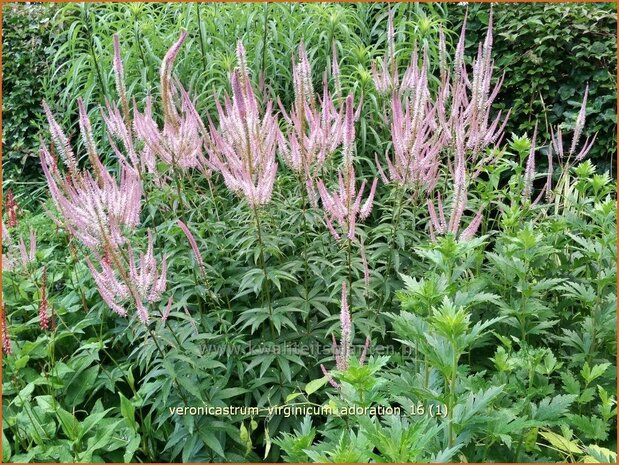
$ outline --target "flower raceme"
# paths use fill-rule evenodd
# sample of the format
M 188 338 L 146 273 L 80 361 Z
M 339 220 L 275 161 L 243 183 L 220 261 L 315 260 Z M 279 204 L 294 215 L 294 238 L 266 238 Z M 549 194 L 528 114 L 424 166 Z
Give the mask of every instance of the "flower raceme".
M 53 201 L 65 220 L 66 228 L 86 246 L 91 249 L 100 249 L 108 243 L 114 246 L 119 246 L 125 243 L 126 239 L 123 233 L 123 227 L 135 228 L 139 223 L 139 217 L 141 208 L 142 186 L 137 174 L 127 166 L 121 166 L 120 184 L 119 184 L 105 168 L 98 170 L 99 179 L 88 172 L 80 172 L 71 177 L 52 172 L 52 166 L 49 162 L 50 156 L 46 148 L 41 146 L 41 162 Z
M 456 161 L 455 172 L 453 180 L 453 198 L 449 222 L 446 221 L 442 197 L 439 192 L 437 195 L 438 215 L 435 209 L 433 200 L 428 198 L 427 203 L 430 220 L 429 224 L 431 240 L 436 240 L 436 235 L 443 235 L 449 233 L 458 235 L 460 229 L 462 217 L 468 205 L 468 195 L 463 142 L 460 139 L 457 144 Z M 473 238 L 480 226 L 483 218 L 482 213 L 482 208 L 480 208 L 471 222 L 459 235 L 459 240 L 469 240 Z
M 240 41 L 237 45 L 237 52 L 239 59 L 239 66 L 231 75 L 232 91 L 232 98 L 226 97 L 223 107 L 217 101 L 217 109 L 219 116 L 219 130 L 211 122 L 210 127 L 211 143 L 209 165 L 221 173 L 228 188 L 245 199 L 253 209 L 268 203 L 271 198 L 277 170 L 276 151 L 279 129 L 276 118 L 272 113 L 272 101 L 267 103 L 262 115 L 247 72 L 244 49 Z
M 580 151 L 577 154 L 576 150 L 584 128 L 586 115 L 586 108 L 588 93 L 588 84 L 585 90 L 583 100 L 575 124 L 569 151 L 566 154 L 563 144 L 561 129 L 557 127 L 556 132 L 551 129 L 551 147 L 554 153 L 558 156 L 560 161 L 565 161 L 569 163 L 573 156 L 575 162 L 582 161 L 591 149 L 595 140 L 595 136 L 586 139 Z
M 355 173 L 352 164 L 351 164 L 338 171 L 338 189 L 334 191 L 329 192 L 320 178 L 317 182 L 317 185 L 325 215 L 325 220 L 327 227 L 336 240 L 340 240 L 340 235 L 335 229 L 333 224 L 334 222 L 338 225 L 350 241 L 354 240 L 356 236 L 356 225 L 357 221 L 363 221 L 368 217 L 371 211 L 378 180 L 375 178 L 372 184 L 369 195 L 362 204 L 364 191 L 366 184 L 365 179 L 362 183 L 358 193 L 355 184 Z
M 9 228 L 13 228 L 17 227 L 18 223 L 17 214 L 19 207 L 14 198 L 14 195 L 11 189 L 7 189 L 6 198 L 5 209 L 7 213 L 7 225 Z M 6 228 L 3 222 L 3 235 Z
M 161 261 L 161 270 L 157 271 L 157 261 L 154 255 L 152 235 L 149 230 L 147 252 L 140 254 L 137 260 L 131 246 L 128 247 L 128 272 L 121 256 L 116 250 L 107 250 L 103 256 L 95 255 L 101 271 L 87 258 L 87 263 L 102 298 L 111 309 L 122 316 L 127 316 L 127 311 L 124 306 L 125 301 L 131 301 L 135 304 L 140 321 L 145 324 L 149 322 L 149 314 L 145 303 L 154 303 L 159 301 L 166 287 L 167 273 L 167 261 L 165 256 Z
M 198 265 L 202 274 L 205 275 L 206 271 L 205 265 L 201 255 L 196 241 L 193 235 L 190 230 L 184 222 L 179 219 L 177 223 L 185 235 L 191 247 Z
M 426 66 L 426 57 L 420 70 L 415 59 L 408 71 L 411 93 L 406 95 L 392 94 L 391 112 L 392 116 L 391 129 L 394 154 L 393 161 L 386 155 L 389 177 L 384 172 L 377 157 L 376 165 L 383 182 L 387 183 L 392 182 L 405 186 L 410 186 L 428 191 L 434 190 L 438 177 L 440 160 L 439 155 L 444 146 L 443 137 L 436 132 L 435 111 L 429 97 Z M 404 108 L 401 102 L 404 98 Z
M 172 76 L 173 64 L 188 34 L 183 30 L 178 40 L 168 51 L 164 57 L 160 73 L 160 85 L 161 103 L 163 110 L 163 129 L 159 128 L 153 117 L 151 98 L 148 96 L 144 113 L 134 110 L 134 126 L 137 136 L 145 143 L 145 153 L 147 158 L 152 158 L 153 154 L 167 164 L 184 170 L 201 167 L 204 162 L 203 156 L 205 140 L 208 136 L 206 129 L 189 95 L 178 81 L 174 81 Z
M 4 354 L 8 356 L 12 354 L 12 349 L 10 337 L 8 331 L 6 315 L 6 304 L 3 304 L 1 312 L 2 313 L 1 317 L 2 323 L 2 345 Z
M 304 177 L 310 199 L 315 205 L 316 196 L 314 178 L 322 169 L 326 160 L 343 143 L 343 131 L 352 113 L 352 101 L 348 98 L 345 105 L 338 110 L 335 105 L 328 90 L 326 75 L 324 80 L 322 98 L 317 101 L 312 84 L 311 66 L 302 42 L 298 50 L 299 62 L 293 65 L 294 103 L 289 115 L 279 101 L 279 105 L 283 116 L 288 126 L 286 134 L 278 132 L 278 145 L 284 161 L 293 171 Z M 332 73 L 338 72 L 336 55 L 334 51 Z M 344 108 L 348 109 L 345 120 Z
M 47 291 L 47 272 L 46 267 L 44 267 L 40 293 L 39 312 L 39 323 L 41 330 L 46 331 L 49 327 L 48 304 Z
M 2 269 L 7 272 L 12 271 L 21 265 L 22 269 L 26 269 L 30 263 L 34 261 L 36 257 L 36 250 L 37 246 L 36 239 L 36 232 L 31 228 L 29 235 L 29 243 L 27 247 L 23 237 L 20 235 L 18 243 L 16 245 L 9 235 L 6 241 L 3 237 L 4 243 L 7 247 L 7 253 L 2 255 Z
M 394 94 L 400 91 L 400 85 L 396 59 L 395 58 L 395 33 L 393 23 L 393 9 L 390 9 L 388 17 L 387 38 L 387 49 L 383 58 L 380 68 L 377 70 L 375 63 L 371 63 L 372 78 L 377 91 L 382 95 Z
M 470 75 L 464 62 L 464 50 L 466 26 L 466 16 L 463 25 L 453 61 L 451 81 L 447 70 L 442 73 L 442 80 L 437 95 L 437 115 L 446 143 L 454 148 L 458 143 L 462 143 L 467 152 L 467 161 L 476 167 L 471 176 L 476 178 L 481 171 L 482 167 L 496 159 L 494 154 L 479 156 L 489 146 L 499 144 L 509 117 L 509 111 L 504 118 L 500 111 L 493 120 L 491 116 L 492 106 L 502 85 L 503 77 L 491 88 L 494 66 L 492 58 L 493 32 L 492 14 L 491 13 L 486 37 L 483 44 L 479 44 L 477 56 L 473 61 Z M 444 37 L 442 30 L 440 36 L 441 63 L 446 63 Z
M 336 365 L 337 371 L 346 371 L 350 365 L 352 345 L 352 322 L 350 310 L 348 302 L 346 281 L 342 282 L 342 292 L 340 312 L 340 323 L 341 337 L 339 346 L 333 334 L 332 336 L 332 344 Z M 340 388 L 340 385 L 335 381 L 330 373 L 326 369 L 321 363 L 321 370 L 328 380 L 331 385 L 336 388 Z M 369 337 L 366 337 L 365 344 L 359 362 L 360 367 L 364 364 L 370 342 Z

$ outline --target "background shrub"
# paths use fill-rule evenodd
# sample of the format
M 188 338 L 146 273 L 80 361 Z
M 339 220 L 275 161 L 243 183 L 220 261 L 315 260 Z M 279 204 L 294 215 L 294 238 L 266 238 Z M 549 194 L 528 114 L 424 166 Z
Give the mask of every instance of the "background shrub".
M 494 56 L 496 68 L 505 71 L 505 81 L 499 97 L 503 107 L 512 109 L 507 131 L 519 134 L 532 131 L 537 120 L 544 138 L 549 141 L 549 127 L 568 121 L 573 122 L 580 107 L 582 94 L 589 83 L 589 95 L 585 136 L 598 133 L 596 142 L 589 156 L 599 167 L 615 172 L 617 121 L 616 114 L 617 86 L 616 3 L 531 3 L 514 8 L 511 4 L 494 4 L 495 20 Z M 484 37 L 489 11 L 489 5 L 470 3 L 469 8 L 466 42 L 470 52 L 475 52 L 477 45 Z M 450 25 L 455 29 L 461 26 L 466 9 L 454 5 L 449 8 Z
M 53 37 L 50 19 L 58 7 L 52 3 L 30 3 L 26 4 L 2 4 L 2 42 L 3 46 L 2 69 L 2 157 L 4 177 L 3 187 L 9 185 L 18 190 L 31 186 L 27 183 L 38 177 L 38 137 L 44 118 L 40 103 L 44 95 L 44 81 L 48 71 L 49 58 L 54 49 L 50 45 Z

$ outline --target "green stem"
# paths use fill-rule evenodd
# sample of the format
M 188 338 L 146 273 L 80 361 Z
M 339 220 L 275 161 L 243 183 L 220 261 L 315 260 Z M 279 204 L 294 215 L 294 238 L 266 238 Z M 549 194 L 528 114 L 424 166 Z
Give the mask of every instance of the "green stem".
M 89 51 L 100 85 L 100 97 L 102 103 L 104 98 L 104 96 L 108 95 L 107 88 L 103 79 L 93 44 L 93 37 L 89 22 L 89 11 L 88 4 L 84 4 L 84 21 L 88 38 L 88 43 Z
M 348 276 L 349 283 L 348 290 L 348 300 L 350 306 L 352 303 L 352 282 L 353 284 L 352 275 L 352 240 L 347 238 L 347 254 Z
M 309 294 L 308 283 L 309 268 L 308 259 L 308 231 L 306 214 L 307 198 L 306 192 L 302 182 L 301 181 L 302 201 L 302 223 L 304 242 L 303 256 L 304 264 L 304 283 L 305 297 L 307 302 Z M 310 323 L 310 313 L 308 308 L 308 313 L 306 317 L 306 322 L 308 333 L 309 335 Z
M 268 275 L 264 253 L 264 245 L 262 237 L 261 224 L 257 207 L 253 207 L 256 224 L 256 229 L 259 248 L 259 257 L 260 265 L 263 271 L 264 277 L 262 286 L 266 298 L 269 315 L 269 320 L 272 339 L 275 340 L 275 331 L 272 316 L 272 308 L 270 291 L 270 287 L 268 279 Z
M 217 222 L 220 222 L 220 217 L 219 213 L 216 199 L 214 191 L 211 180 L 209 178 L 208 180 L 208 184 L 211 196 L 215 210 L 216 218 L 217 218 Z
M 403 186 L 399 185 L 398 188 L 397 205 L 393 212 L 392 219 L 392 234 L 389 243 L 389 251 L 388 260 L 385 271 L 385 281 L 387 285 L 385 289 L 385 293 L 382 306 L 384 306 L 388 297 L 388 283 L 392 269 L 393 261 L 393 257 L 397 250 L 396 243 L 397 245 L 397 233 L 403 207 L 403 202 L 405 191 Z
M 204 40 L 202 29 L 201 25 L 202 25 L 201 21 L 200 8 L 200 2 L 197 2 L 196 5 L 198 24 L 200 43 L 202 59 L 203 67 L 205 73 L 207 70 L 207 65 L 205 49 Z
M 262 76 L 264 79 L 265 73 L 266 58 L 267 38 L 268 21 L 269 7 L 269 3 L 265 1 L 264 6 L 264 21 L 263 38 L 262 57 L 261 70 Z
M 452 370 L 449 389 L 450 389 L 449 398 L 448 423 L 449 427 L 448 440 L 448 447 L 452 447 L 454 442 L 453 419 L 453 410 L 455 405 L 456 399 L 455 386 L 457 374 L 457 365 L 458 359 L 456 351 L 455 342 L 452 342 L 452 349 L 453 353 L 452 362 Z

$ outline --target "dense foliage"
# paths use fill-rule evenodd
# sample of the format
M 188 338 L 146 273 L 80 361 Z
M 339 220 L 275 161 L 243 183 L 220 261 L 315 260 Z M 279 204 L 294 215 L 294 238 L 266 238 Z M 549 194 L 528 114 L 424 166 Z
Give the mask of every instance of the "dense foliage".
M 616 462 L 616 251 L 616 183 L 588 159 L 596 139 L 587 136 L 593 83 L 575 89 L 576 112 L 563 111 L 545 134 L 543 114 L 532 128 L 509 135 L 504 111 L 490 16 L 484 24 L 479 50 L 470 51 L 463 33 L 446 28 L 441 5 L 319 4 L 74 4 L 61 8 L 53 22 L 65 25 L 43 108 L 48 127 L 36 145 L 46 192 L 42 209 L 5 189 L 3 225 L 3 462 L 94 462 L 447 462 Z
M 544 137 L 550 137 L 549 126 L 565 123 L 563 115 L 576 115 L 580 105 L 579 90 L 589 83 L 590 96 L 588 110 L 591 116 L 585 133 L 589 135 L 597 134 L 597 141 L 590 154 L 591 160 L 603 169 L 616 173 L 617 120 L 616 115 L 617 89 L 616 75 L 617 67 L 617 12 L 615 3 L 534 3 L 518 9 L 506 4 L 495 5 L 495 16 L 497 35 L 494 46 L 497 66 L 506 72 L 506 79 L 499 99 L 506 108 L 514 108 L 507 131 L 519 133 L 532 130 L 537 120 L 544 116 Z M 487 5 L 472 4 L 469 13 L 469 42 L 473 49 L 481 39 L 489 9 Z M 450 9 L 451 18 L 456 18 L 456 26 L 462 19 L 462 9 Z
M 48 72 L 49 59 L 54 49 L 52 45 L 51 18 L 56 8 L 52 3 L 30 3 L 25 5 L 2 3 L 2 46 L 3 50 L 2 83 L 3 94 L 2 107 L 2 154 L 4 185 L 20 191 L 34 192 L 31 183 L 40 181 L 36 149 L 41 131 L 45 126 L 41 103 L 44 96 L 44 79 Z

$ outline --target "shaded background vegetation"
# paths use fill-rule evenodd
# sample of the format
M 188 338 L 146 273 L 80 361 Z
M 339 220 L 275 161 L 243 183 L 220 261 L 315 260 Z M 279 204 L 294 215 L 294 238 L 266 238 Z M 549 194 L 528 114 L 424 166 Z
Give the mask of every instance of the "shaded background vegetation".
M 3 3 L 3 186 L 11 186 L 28 204 L 43 192 L 37 153 L 43 115 L 39 104 L 44 97 L 63 117 L 62 126 L 76 130 L 76 95 L 83 95 L 95 123 L 100 121 L 97 105 L 102 104 L 106 95 L 113 96 L 112 51 L 111 35 L 118 32 L 122 41 L 129 90 L 144 98 L 146 92 L 157 93 L 157 71 L 162 56 L 181 28 L 187 29 L 190 35 L 178 61 L 176 73 L 197 98 L 200 112 L 214 112 L 213 93 L 228 89 L 228 72 L 234 67 L 234 37 L 245 41 L 251 66 L 260 73 L 256 78 L 270 95 L 278 95 L 287 106 L 291 95 L 291 50 L 304 39 L 316 70 L 328 68 L 333 42 L 344 59 L 342 74 L 344 88 L 357 87 L 366 97 L 365 117 L 361 121 L 362 141 L 361 156 L 373 158 L 373 151 L 384 151 L 374 125 L 367 125 L 368 118 L 380 115 L 370 75 L 370 64 L 382 55 L 385 43 L 387 7 L 383 4 L 154 4 L 142 3 L 72 4 L 62 5 L 35 3 L 18 6 Z M 589 158 L 613 175 L 616 150 L 616 16 L 614 3 L 518 4 L 496 4 L 494 56 L 497 68 L 506 74 L 498 105 L 513 109 L 507 133 L 529 134 L 538 119 L 546 142 L 549 138 L 548 128 L 565 120 L 574 121 L 586 83 L 590 89 L 586 135 L 599 134 Z M 405 65 L 414 46 L 428 46 L 431 54 L 436 55 L 438 27 L 444 27 L 452 44 L 461 28 L 466 7 L 456 4 L 395 4 L 400 63 Z M 467 44 L 471 53 L 482 36 L 489 12 L 488 4 L 470 4 Z

